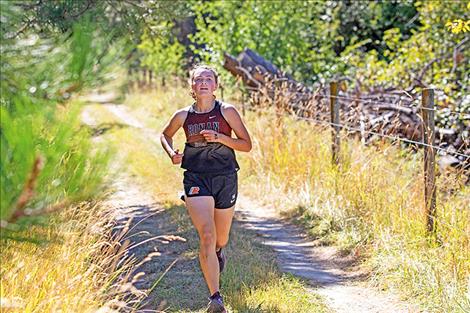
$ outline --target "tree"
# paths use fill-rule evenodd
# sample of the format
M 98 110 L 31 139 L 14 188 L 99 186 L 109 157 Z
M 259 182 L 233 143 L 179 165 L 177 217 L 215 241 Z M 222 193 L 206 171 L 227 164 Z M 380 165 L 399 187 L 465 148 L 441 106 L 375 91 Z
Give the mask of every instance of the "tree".
M 194 53 L 204 61 L 217 64 L 222 62 L 224 51 L 233 55 L 240 53 L 245 47 L 252 49 L 284 70 L 291 73 L 295 78 L 306 81 L 317 80 L 321 77 L 330 77 L 335 71 L 333 63 L 334 55 L 332 44 L 336 34 L 335 27 L 331 28 L 326 16 L 326 7 L 321 3 L 312 3 L 308 1 L 218 1 L 214 2 L 198 2 L 193 5 L 197 33 L 192 37 L 193 41 L 204 48 L 194 47 Z
M 141 38 L 141 43 L 137 46 L 143 55 L 141 58 L 141 65 L 152 70 L 162 79 L 162 83 L 165 84 L 165 80 L 169 75 L 178 76 L 182 76 L 185 62 L 183 58 L 185 52 L 185 48 L 176 38 L 172 31 L 174 28 L 173 23 L 169 22 L 162 22 L 159 28 L 153 28 L 153 32 L 145 31 Z

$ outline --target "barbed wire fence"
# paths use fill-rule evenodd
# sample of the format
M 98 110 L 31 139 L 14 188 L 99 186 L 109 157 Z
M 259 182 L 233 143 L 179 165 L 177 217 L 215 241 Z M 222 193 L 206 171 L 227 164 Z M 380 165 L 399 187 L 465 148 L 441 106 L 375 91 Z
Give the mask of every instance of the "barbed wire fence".
M 367 143 L 368 136 L 372 136 L 389 139 L 395 142 L 402 142 L 423 148 L 424 190 L 424 201 L 427 231 L 431 234 L 436 232 L 436 157 L 437 151 L 449 155 L 458 156 L 464 162 L 470 162 L 470 154 L 462 153 L 457 150 L 434 145 L 436 134 L 444 131 L 436 127 L 435 118 L 437 113 L 460 115 L 466 120 L 470 120 L 470 112 L 465 112 L 465 108 L 459 111 L 436 105 L 435 96 L 440 90 L 430 88 L 422 89 L 421 96 L 421 103 L 418 103 L 416 95 L 412 95 L 404 90 L 387 95 L 386 100 L 382 100 L 376 95 L 346 96 L 338 94 L 340 87 L 338 81 L 332 81 L 323 95 L 319 92 L 308 94 L 302 89 L 289 92 L 297 98 L 292 101 L 284 99 L 288 104 L 283 107 L 286 113 L 293 113 L 296 119 L 313 123 L 331 128 L 332 140 L 331 144 L 332 158 L 331 162 L 339 168 L 341 161 L 340 154 L 341 146 L 340 131 L 359 133 L 363 144 Z M 130 69 L 128 73 L 134 86 L 141 89 L 157 87 L 156 77 L 150 69 L 142 68 L 134 70 Z M 282 83 L 287 83 L 285 79 L 274 79 L 271 88 L 244 88 L 253 94 L 261 92 L 266 98 L 275 103 L 278 91 Z M 340 101 L 346 101 L 355 105 L 351 110 L 356 110 L 359 116 L 359 127 L 348 125 L 353 123 L 354 115 L 348 116 L 341 110 Z M 400 112 L 417 118 L 421 127 L 413 128 L 401 121 Z M 367 111 L 379 112 L 384 111 L 389 112 L 370 120 L 365 117 Z M 242 114 L 245 115 L 247 98 L 246 93 L 242 91 L 240 99 L 242 106 Z M 330 105 L 326 105 L 321 101 L 316 101 L 317 106 L 305 105 L 312 99 L 328 101 Z M 399 128 L 406 130 L 404 136 L 394 135 Z M 389 128 L 384 130 L 383 122 L 390 122 Z M 236 89 L 240 88 L 240 83 L 237 79 Z M 223 88 L 220 92 L 223 101 L 224 92 Z M 299 96 L 303 105 L 298 105 Z
M 340 152 L 341 148 L 340 131 L 346 131 L 360 134 L 362 143 L 366 143 L 366 138 L 370 135 L 391 140 L 395 142 L 407 143 L 423 149 L 424 193 L 424 205 L 426 220 L 426 227 L 429 234 L 435 234 L 436 228 L 436 155 L 438 151 L 445 155 L 457 156 L 464 162 L 470 162 L 470 155 L 454 149 L 441 147 L 434 144 L 437 133 L 442 130 L 436 129 L 435 117 L 438 110 L 444 110 L 448 113 L 457 114 L 464 114 L 464 118 L 470 119 L 470 112 L 450 110 L 449 108 L 443 108 L 436 105 L 435 97 L 435 89 L 429 88 L 421 89 L 421 104 L 417 98 L 405 93 L 407 106 L 385 101 L 378 100 L 373 97 L 350 97 L 338 95 L 338 81 L 334 81 L 329 84 L 329 88 L 325 88 L 327 94 L 313 93 L 306 97 L 310 99 L 321 99 L 325 101 L 316 101 L 314 105 L 307 104 L 310 100 L 303 101 L 304 105 L 297 105 L 298 101 L 291 101 L 284 99 L 287 105 L 280 105 L 285 112 L 293 116 L 298 120 L 302 120 L 331 128 L 331 145 L 332 157 L 331 162 L 337 167 L 341 166 Z M 354 117 L 348 116 L 341 111 L 339 100 L 343 100 L 355 104 L 357 108 L 348 108 L 359 111 L 359 127 L 346 124 Z M 364 104 L 372 104 L 376 107 L 368 107 L 367 110 L 394 110 L 373 120 L 368 122 L 364 116 Z M 400 118 L 399 113 L 409 114 L 419 120 L 419 127 L 411 130 Z M 264 93 L 265 99 L 271 99 L 276 104 L 276 85 L 274 88 L 261 90 L 257 88 L 257 92 Z M 410 138 L 394 135 L 399 127 L 408 131 Z M 242 106 L 242 115 L 246 110 L 246 96 L 242 91 L 240 99 Z M 381 122 L 386 121 L 393 122 L 387 130 L 381 131 Z M 295 96 L 305 97 L 305 92 L 302 90 L 291 93 Z M 329 105 L 324 104 L 327 100 Z

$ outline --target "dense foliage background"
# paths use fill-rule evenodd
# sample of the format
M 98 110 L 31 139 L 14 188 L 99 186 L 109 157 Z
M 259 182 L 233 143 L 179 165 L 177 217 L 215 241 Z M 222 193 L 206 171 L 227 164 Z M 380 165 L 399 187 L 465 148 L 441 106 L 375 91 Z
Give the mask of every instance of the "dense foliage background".
M 140 67 L 152 70 L 162 81 L 171 76 L 185 77 L 189 67 L 196 62 L 210 62 L 220 68 L 226 86 L 232 86 L 234 81 L 221 67 L 224 52 L 235 55 L 247 48 L 252 49 L 300 81 L 311 84 L 325 81 L 338 76 L 347 76 L 364 88 L 376 87 L 405 89 L 415 85 L 435 86 L 446 96 L 445 105 L 460 111 L 469 109 L 468 89 L 470 69 L 468 61 L 468 28 L 469 5 L 463 1 L 301 1 L 112 1 L 85 1 L 51 0 L 47 1 L 1 1 L 1 86 L 1 165 L 2 197 L 1 218 L 7 220 L 14 212 L 36 159 L 44 157 L 45 167 L 38 178 L 38 193 L 29 200 L 43 207 L 79 192 L 85 177 L 91 180 L 94 162 L 105 162 L 102 158 L 94 159 L 79 126 L 74 130 L 60 125 L 75 125 L 78 116 L 72 100 L 75 95 L 100 86 L 115 79 L 117 68 Z M 75 173 L 66 179 L 58 178 L 62 172 Z M 61 192 L 50 193 L 51 186 L 60 187 Z
M 468 21 L 468 4 L 464 1 L 288 1 L 254 1 L 236 1 L 192 2 L 186 5 L 185 11 L 189 16 L 169 23 L 161 24 L 159 30 L 151 36 L 145 35 L 140 46 L 146 65 L 165 75 L 169 73 L 180 73 L 181 64 L 197 61 L 214 62 L 220 64 L 225 52 L 236 55 L 246 47 L 252 49 L 301 81 L 314 82 L 342 75 L 347 75 L 360 80 L 363 85 L 399 86 L 408 87 L 416 80 L 442 89 L 456 97 L 462 97 L 466 91 L 463 87 L 468 85 L 469 68 L 466 61 L 467 31 L 451 32 L 445 23 L 458 19 Z M 181 40 L 181 34 L 190 40 Z
M 438 127 L 451 128 L 470 141 L 469 59 L 470 1 L 396 0 L 281 1 L 253 0 L 215 1 L 189 0 L 0 0 L 0 158 L 0 242 L 2 249 L 2 304 L 23 297 L 26 305 L 21 311 L 54 311 L 68 307 L 81 311 L 96 311 L 109 291 L 115 289 L 112 281 L 122 273 L 117 268 L 119 255 L 129 253 L 101 223 L 113 228 L 115 215 L 101 218 L 104 209 L 92 202 L 76 205 L 83 200 L 99 200 L 110 175 L 110 148 L 117 147 L 116 159 L 125 155 L 132 171 L 166 203 L 165 194 L 173 200 L 178 168 L 164 166 L 168 160 L 162 151 L 158 154 L 153 143 L 132 128 L 124 129 L 106 144 L 95 139 L 97 131 L 81 121 L 82 108 L 87 95 L 109 91 L 118 94 L 133 84 L 126 81 L 136 71 L 159 79 L 153 90 L 136 89 L 123 104 L 139 119 L 157 133 L 177 105 L 187 100 L 186 86 L 159 87 L 173 82 L 173 77 L 187 78 L 189 68 L 199 62 L 207 62 L 218 67 L 225 91 L 234 91 L 238 87 L 233 77 L 222 68 L 224 52 L 235 56 L 248 47 L 307 86 L 322 84 L 334 79 L 348 77 L 348 86 L 366 94 L 372 90 L 418 91 L 427 86 L 436 88 Z M 460 182 L 460 173 L 449 171 L 438 178 L 437 232 L 433 241 L 425 231 L 423 203 L 421 154 L 407 152 L 384 142 L 370 148 L 348 139 L 341 144 L 345 157 L 343 171 L 330 166 L 330 133 L 280 115 L 268 109 L 263 112 L 246 111 L 244 118 L 254 139 L 254 150 L 242 158 L 244 187 L 255 198 L 290 212 L 320 243 L 341 245 L 354 256 L 365 256 L 371 267 L 371 281 L 381 288 L 404 290 L 406 296 L 424 303 L 424 310 L 431 312 L 459 312 L 470 307 L 468 279 L 469 273 L 468 183 Z M 30 224 L 46 221 L 49 212 L 67 208 L 44 225 Z M 258 304 L 264 302 L 243 280 L 243 286 Z M 97 119 L 108 111 L 99 105 L 93 104 Z M 36 237 L 51 244 L 36 245 Z M 291 301 L 299 302 L 296 291 Z M 251 246 L 243 249 L 252 254 Z

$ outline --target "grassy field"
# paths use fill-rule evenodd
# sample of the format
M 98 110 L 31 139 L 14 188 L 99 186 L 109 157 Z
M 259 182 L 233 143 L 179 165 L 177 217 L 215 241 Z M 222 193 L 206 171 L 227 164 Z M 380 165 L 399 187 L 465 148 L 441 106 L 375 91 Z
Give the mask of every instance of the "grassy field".
M 250 154 L 239 154 L 241 192 L 279 209 L 280 213 L 303 225 L 318 242 L 337 245 L 346 253 L 355 253 L 371 272 L 371 282 L 381 288 L 399 291 L 403 296 L 417 299 L 428 312 L 465 312 L 470 309 L 468 282 L 470 271 L 469 186 L 463 186 L 457 173 L 446 173 L 438 177 L 437 240 L 430 240 L 425 233 L 422 194 L 422 156 L 382 142 L 374 146 L 364 147 L 355 140 L 344 138 L 342 142 L 342 168 L 338 170 L 330 166 L 330 132 L 287 117 L 280 118 L 266 110 L 262 112 L 247 112 L 245 119 L 253 138 L 254 148 Z M 60 311 L 93 312 L 103 306 L 112 307 L 106 294 L 119 273 L 114 265 L 119 247 L 109 236 L 110 217 L 99 203 L 87 203 L 54 215 L 50 224 L 31 227 L 20 235 L 25 241 L 2 241 L 1 295 L 3 308 L 10 307 L 12 312 L 55 312 Z M 272 251 L 262 246 L 255 234 L 240 229 L 235 223 L 228 252 L 230 263 L 222 278 L 222 286 L 228 305 L 233 312 L 329 312 L 320 299 L 308 291 L 305 284 L 291 276 L 280 274 L 274 264 Z M 197 269 L 197 236 L 177 195 L 181 188 L 182 170 L 172 164 L 155 138 L 125 125 L 101 106 L 93 106 L 93 117 L 101 122 L 95 131 L 101 135 L 100 140 L 117 149 L 115 158 L 121 172 L 125 171 L 142 189 L 159 199 L 178 231 L 184 233 L 189 243 L 183 256 Z M 188 93 L 183 88 L 161 89 L 147 93 L 139 92 L 129 94 L 124 103 L 142 123 L 158 132 L 174 110 L 191 102 Z M 207 294 L 200 273 L 191 270 L 191 279 L 195 278 L 193 289 L 165 288 L 178 285 L 178 280 L 169 273 L 160 280 L 153 290 L 157 299 L 166 300 L 168 312 L 184 312 L 195 311 L 180 298 L 181 293 L 190 293 L 204 304 Z M 183 149 L 183 136 L 181 131 L 176 138 L 176 147 Z
M 273 112 L 249 113 L 246 118 L 256 145 L 251 154 L 241 158 L 246 175 L 246 192 L 257 190 L 255 196 L 271 204 L 306 227 L 312 236 L 327 244 L 336 244 L 345 251 L 363 258 L 372 275 L 373 282 L 380 288 L 398 290 L 406 297 L 418 299 L 426 310 L 433 312 L 460 312 L 470 310 L 469 290 L 470 260 L 470 186 L 463 186 L 464 177 L 454 172 L 443 173 L 438 178 L 437 228 L 436 239 L 431 239 L 426 235 L 423 194 L 422 153 L 416 153 L 382 142 L 366 148 L 358 140 L 342 138 L 342 166 L 339 170 L 331 167 L 330 142 L 331 135 L 329 131 L 288 117 L 276 118 Z
M 33 226 L 17 235 L 21 240 L 8 240 L 3 237 L 2 248 L 1 290 L 2 308 L 9 312 L 95 312 L 109 300 L 105 296 L 105 291 L 113 284 L 112 277 L 118 273 L 113 265 L 118 260 L 117 253 L 119 247 L 114 240 L 109 237 L 109 212 L 102 209 L 99 203 L 85 203 L 81 205 L 68 208 L 53 216 L 47 224 Z M 126 271 L 124 266 L 121 271 Z
M 426 235 L 423 196 L 422 154 L 413 152 L 382 141 L 372 146 L 365 147 L 356 139 L 342 138 L 342 167 L 338 170 L 330 165 L 330 131 L 305 122 L 299 122 L 288 116 L 278 118 L 274 112 L 266 110 L 256 112 L 248 111 L 245 118 L 253 139 L 254 149 L 250 154 L 240 154 L 242 192 L 278 208 L 281 214 L 291 217 L 306 228 L 312 236 L 325 244 L 335 244 L 346 253 L 353 253 L 363 260 L 364 265 L 371 273 L 371 281 L 380 288 L 398 291 L 405 297 L 417 299 L 425 310 L 432 312 L 460 312 L 470 310 L 469 290 L 470 260 L 470 227 L 469 223 L 470 187 L 463 185 L 463 177 L 455 172 L 442 173 L 438 178 L 437 231 L 435 241 Z M 148 94 L 133 95 L 125 102 L 141 117 L 153 118 L 149 125 L 159 131 L 165 120 L 176 107 L 167 109 L 164 103 L 175 103 L 180 107 L 192 101 L 182 90 L 159 91 Z M 176 140 L 176 146 L 182 148 L 182 138 Z

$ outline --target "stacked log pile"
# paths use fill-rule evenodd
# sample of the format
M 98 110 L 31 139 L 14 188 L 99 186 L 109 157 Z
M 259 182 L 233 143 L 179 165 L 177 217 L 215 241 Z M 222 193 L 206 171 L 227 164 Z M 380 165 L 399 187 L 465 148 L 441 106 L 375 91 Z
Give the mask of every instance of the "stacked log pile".
M 423 125 L 420 113 L 421 99 L 421 93 L 414 87 L 421 87 L 415 85 L 407 90 L 375 88 L 371 89 L 367 92 L 361 91 L 360 82 L 356 82 L 354 90 L 345 90 L 346 82 L 350 78 L 339 78 L 339 91 L 337 97 L 340 106 L 341 122 L 343 129 L 353 134 L 361 136 L 363 142 L 368 143 L 386 135 L 390 137 L 398 137 L 417 142 L 421 142 Z M 285 73 L 250 49 L 246 49 L 237 57 L 225 54 L 224 68 L 243 81 L 245 88 L 250 92 L 251 104 L 256 107 L 274 106 L 278 109 L 290 112 L 301 118 L 307 119 L 326 125 L 329 121 L 329 103 L 330 95 L 328 86 L 319 85 L 310 88 L 295 80 L 289 75 Z M 458 152 L 459 154 L 470 155 L 470 112 L 464 113 L 453 113 L 459 115 L 459 123 L 457 128 L 447 129 L 437 127 L 435 145 L 447 151 L 440 150 L 442 164 L 470 168 L 470 159 L 461 155 L 454 154 L 450 152 Z M 445 113 L 446 109 L 437 108 L 437 113 Z M 438 119 L 443 114 L 437 114 Z M 437 120 L 437 125 L 443 124 Z

